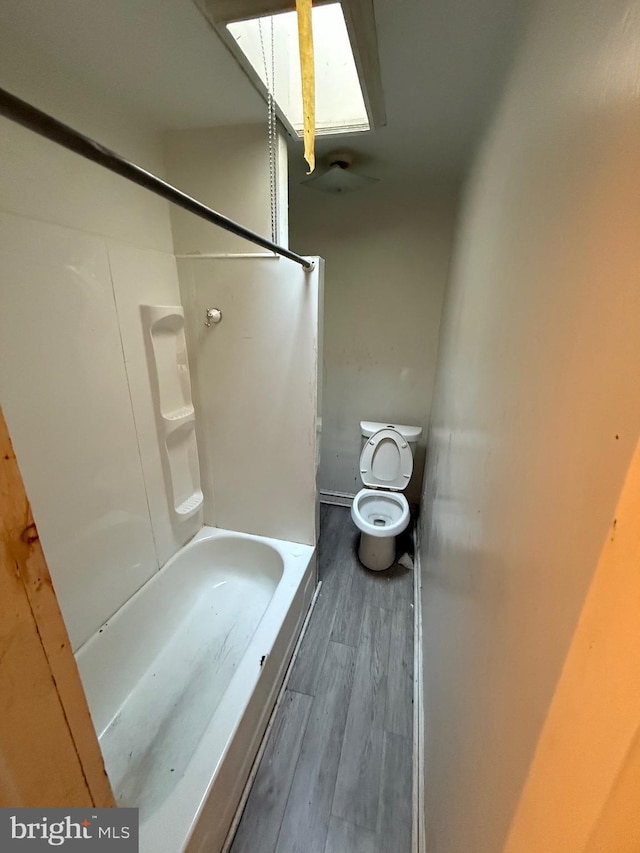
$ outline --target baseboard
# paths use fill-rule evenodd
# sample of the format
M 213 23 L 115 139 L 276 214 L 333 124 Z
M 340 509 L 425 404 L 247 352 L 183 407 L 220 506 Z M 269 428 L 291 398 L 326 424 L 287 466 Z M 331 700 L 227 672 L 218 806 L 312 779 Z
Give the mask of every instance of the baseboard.
M 424 789 L 425 771 L 424 738 L 424 694 L 422 616 L 421 579 L 421 543 L 420 528 L 417 524 L 416 529 L 414 563 L 414 652 L 413 753 L 413 816 L 412 853 L 425 853 Z
M 355 495 L 336 491 L 319 489 L 320 502 L 325 504 L 342 506 L 347 507 L 351 507 Z

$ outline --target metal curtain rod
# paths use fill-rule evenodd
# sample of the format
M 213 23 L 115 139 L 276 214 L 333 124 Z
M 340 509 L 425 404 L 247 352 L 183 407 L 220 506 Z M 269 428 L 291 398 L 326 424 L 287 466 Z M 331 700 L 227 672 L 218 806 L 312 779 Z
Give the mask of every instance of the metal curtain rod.
M 314 263 L 291 251 L 265 238 L 208 207 L 175 187 L 137 165 L 124 159 L 118 154 L 6 91 L 0 88 L 0 115 L 5 117 L 139 185 L 174 204 L 224 229 L 275 253 L 288 258 L 299 264 L 307 271 L 314 270 Z

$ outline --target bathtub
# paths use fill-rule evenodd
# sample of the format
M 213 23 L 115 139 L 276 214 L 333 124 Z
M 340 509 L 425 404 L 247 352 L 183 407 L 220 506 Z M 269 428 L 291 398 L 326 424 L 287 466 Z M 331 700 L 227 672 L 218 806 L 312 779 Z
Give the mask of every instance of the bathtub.
M 315 579 L 315 552 L 313 547 L 205 527 L 80 648 L 76 657 L 117 803 L 140 808 L 140 853 L 217 853 L 222 848 L 313 594 Z

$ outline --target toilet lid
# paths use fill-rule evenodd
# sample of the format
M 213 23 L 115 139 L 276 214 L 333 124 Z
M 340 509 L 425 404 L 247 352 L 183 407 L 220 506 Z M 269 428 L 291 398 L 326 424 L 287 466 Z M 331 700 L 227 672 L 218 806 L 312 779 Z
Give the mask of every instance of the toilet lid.
M 402 435 L 394 429 L 384 428 L 373 434 L 367 441 L 362 451 L 360 459 L 360 473 L 363 484 L 371 488 L 378 488 L 396 491 L 403 491 L 409 483 L 413 468 L 413 458 L 411 449 Z

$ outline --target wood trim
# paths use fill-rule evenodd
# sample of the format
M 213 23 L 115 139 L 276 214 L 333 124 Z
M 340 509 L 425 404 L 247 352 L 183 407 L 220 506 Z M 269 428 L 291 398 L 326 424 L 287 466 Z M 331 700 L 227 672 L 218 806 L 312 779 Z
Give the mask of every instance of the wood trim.
M 635 853 L 640 849 L 640 823 L 638 805 L 640 778 L 640 632 L 637 625 L 640 608 L 640 440 L 629 466 L 613 518 L 544 723 L 504 848 L 505 853 Z
M 413 802 L 412 853 L 426 853 L 425 831 L 425 759 L 424 742 L 425 720 L 424 687 L 423 631 L 422 622 L 422 529 L 419 518 L 416 522 L 416 529 L 414 555 L 414 640 L 413 745 Z
M 4 419 L 0 408 L 0 662 L 0 752 L 3 758 L 0 774 L 0 807 L 86 806 L 112 807 L 115 803 L 77 668 Z

